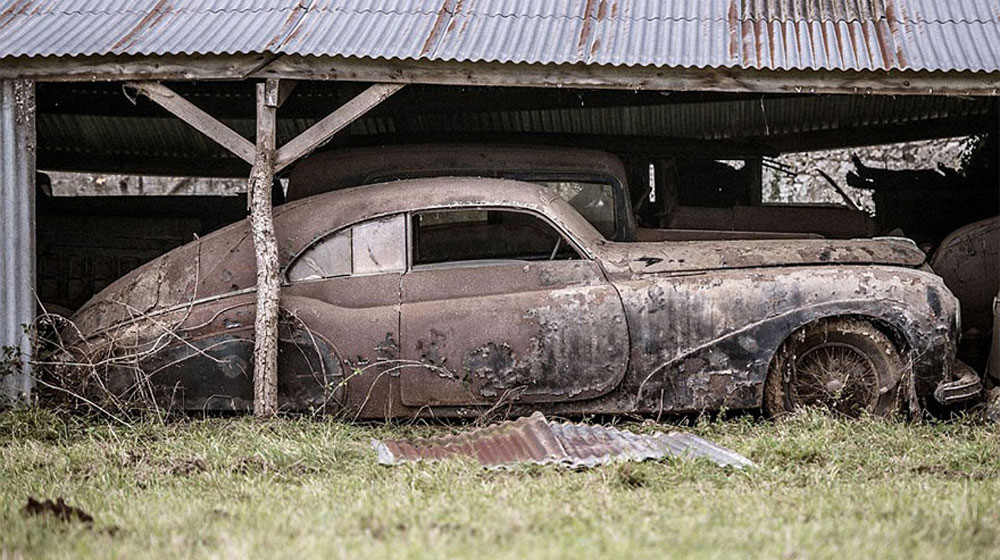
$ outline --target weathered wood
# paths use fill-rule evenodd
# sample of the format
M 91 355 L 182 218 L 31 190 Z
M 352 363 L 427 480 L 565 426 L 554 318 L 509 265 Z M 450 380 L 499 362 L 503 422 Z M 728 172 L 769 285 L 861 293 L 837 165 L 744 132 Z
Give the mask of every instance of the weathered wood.
M 845 93 L 858 94 L 1000 96 L 1000 72 L 925 72 L 903 71 L 764 70 L 729 68 L 670 68 L 572 64 L 542 64 L 408 60 L 377 60 L 351 57 L 256 54 L 252 55 L 205 55 L 46 57 L 6 60 L 0 68 L 0 78 L 29 78 L 41 81 L 234 80 L 269 77 L 296 80 L 335 80 L 392 83 L 413 83 L 443 85 L 474 85 L 646 90 L 797 93 Z
M 155 102 L 248 163 L 255 164 L 256 158 L 254 145 L 241 135 L 171 90 L 164 85 L 154 82 L 132 82 L 127 85 Z
M 276 158 L 275 171 L 279 171 L 300 158 L 310 153 L 334 136 L 337 132 L 341 130 L 402 88 L 404 84 L 374 84 L 367 89 L 309 128 L 284 145 L 278 150 Z
M 254 414 L 259 417 L 270 417 L 277 413 L 277 376 L 278 326 L 280 287 L 278 254 L 273 221 L 271 191 L 274 175 L 276 120 L 276 104 L 267 104 L 267 92 L 277 90 L 277 80 L 268 80 L 267 84 L 257 84 L 257 130 L 255 160 L 248 186 L 250 201 L 250 221 L 256 258 L 257 284 L 254 347 Z
M 251 73 L 275 58 L 272 54 L 248 54 L 244 55 L 159 55 L 126 57 L 118 55 L 72 57 L 42 57 L 7 59 L 0 67 L 0 79 L 25 78 L 49 82 L 145 81 L 164 80 L 184 81 L 199 80 L 243 80 Z
M 902 71 L 763 70 L 732 68 L 678 68 L 573 64 L 541 64 L 407 60 L 379 60 L 333 56 L 309 56 L 287 55 L 278 58 L 248 75 L 257 78 L 275 77 L 308 80 L 330 80 L 417 84 L 544 87 L 607 89 L 778 93 L 847 93 L 852 94 L 1000 96 L 1000 72 L 924 72 Z
M 291 94 L 298 84 L 297 80 L 284 79 L 279 81 L 276 103 L 276 107 L 281 107 Z

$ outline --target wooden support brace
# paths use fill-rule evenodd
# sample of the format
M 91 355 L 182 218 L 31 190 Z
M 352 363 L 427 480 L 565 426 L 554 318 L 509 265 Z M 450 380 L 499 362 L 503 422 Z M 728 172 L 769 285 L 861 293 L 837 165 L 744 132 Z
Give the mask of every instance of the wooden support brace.
M 155 102 L 251 165 L 255 164 L 255 148 L 254 144 L 221 122 L 160 83 L 152 82 L 131 82 L 126 85 Z
M 311 152 L 326 142 L 341 130 L 402 88 L 405 84 L 395 84 L 379 83 L 373 85 L 312 126 L 278 149 L 276 156 L 275 172 L 277 172 Z

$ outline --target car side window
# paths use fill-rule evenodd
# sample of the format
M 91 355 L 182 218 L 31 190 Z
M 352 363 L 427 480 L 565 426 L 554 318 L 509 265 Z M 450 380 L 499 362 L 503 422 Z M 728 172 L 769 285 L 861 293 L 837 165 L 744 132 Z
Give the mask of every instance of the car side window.
M 567 260 L 581 258 L 573 247 L 551 224 L 541 218 L 526 212 L 502 209 L 455 209 L 418 212 L 413 217 L 413 264 L 415 268 L 451 263 L 484 264 L 500 261 Z
M 295 282 L 352 275 L 361 275 L 404 271 L 406 264 L 406 237 L 404 216 L 399 215 L 361 223 L 321 239 L 301 254 L 288 269 L 288 281 Z

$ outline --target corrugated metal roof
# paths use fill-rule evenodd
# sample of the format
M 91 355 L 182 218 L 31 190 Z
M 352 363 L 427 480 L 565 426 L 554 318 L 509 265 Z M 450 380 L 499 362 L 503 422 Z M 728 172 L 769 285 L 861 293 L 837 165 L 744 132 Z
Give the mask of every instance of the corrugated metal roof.
M 484 467 L 495 467 L 520 463 L 555 464 L 577 468 L 588 468 L 615 461 L 639 461 L 669 457 L 689 459 L 705 458 L 719 465 L 740 468 L 755 466 L 746 457 L 694 435 L 682 432 L 659 433 L 643 435 L 606 426 L 550 422 L 538 411 L 530 416 L 455 435 L 411 440 L 372 440 L 379 464 L 393 465 L 408 461 L 433 461 L 457 457 L 466 457 L 478 460 Z
M 996 0 L 653 0 L 571 0 L 556 2 L 538 0 L 131 0 L 113 3 L 97 0 L 0 0 L 0 58 L 23 56 L 214 54 L 260 53 L 454 61 L 478 61 L 559 64 L 571 63 L 681 67 L 858 70 L 946 70 L 1000 71 L 1000 3 Z

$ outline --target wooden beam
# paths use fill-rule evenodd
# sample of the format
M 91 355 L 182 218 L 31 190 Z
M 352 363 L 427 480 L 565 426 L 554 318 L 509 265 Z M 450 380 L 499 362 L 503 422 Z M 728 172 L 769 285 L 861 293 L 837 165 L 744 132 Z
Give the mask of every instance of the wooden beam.
M 276 157 L 275 168 L 276 172 L 308 154 L 329 140 L 337 133 L 402 88 L 404 84 L 384 84 L 380 83 L 373 85 L 315 124 L 278 149 Z
M 255 163 L 255 146 L 244 137 L 210 115 L 160 83 L 152 82 L 131 82 L 126 85 L 149 98 L 234 154 L 250 164 Z
M 390 83 L 509 87 L 508 86 L 638 90 L 780 93 L 840 93 L 870 95 L 937 95 L 1000 96 L 1000 71 L 986 72 L 952 71 L 945 72 L 885 71 L 779 70 L 730 68 L 692 68 L 574 64 L 542 64 L 408 60 L 382 60 L 333 56 L 309 56 L 287 55 L 278 58 L 248 76 L 260 78 L 272 77 L 311 80 L 333 80 Z
M 254 55 L 192 55 L 5 58 L 0 68 L 0 79 L 23 78 L 55 82 L 74 81 L 81 82 L 149 80 L 240 80 L 248 78 L 278 78 L 294 80 L 329 80 L 447 85 L 512 86 L 604 89 L 778 93 L 846 93 L 850 94 L 1000 96 L 1000 71 L 983 72 L 955 71 L 940 72 L 906 71 L 766 70 L 731 68 L 677 68 L 575 64 L 543 64 L 409 60 L 380 60 L 335 56 L 316 56 L 258 54 Z
M 285 102 L 299 83 L 297 80 L 285 79 L 280 81 L 278 88 L 277 99 L 276 98 L 277 107 L 281 107 Z
M 178 55 L 124 56 L 117 55 L 70 57 L 41 57 L 6 59 L 0 65 L 0 79 L 22 77 L 47 82 L 94 82 L 150 80 L 192 81 L 197 80 L 243 80 L 251 73 L 276 57 L 270 54 L 254 54 L 250 55 Z

